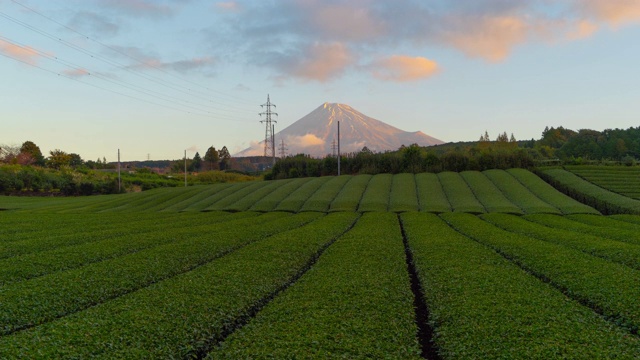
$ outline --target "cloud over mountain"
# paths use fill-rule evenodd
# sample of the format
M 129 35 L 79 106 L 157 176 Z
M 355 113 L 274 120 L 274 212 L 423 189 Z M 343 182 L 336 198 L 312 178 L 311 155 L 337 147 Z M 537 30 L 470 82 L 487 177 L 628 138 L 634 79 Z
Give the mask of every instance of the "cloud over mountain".
M 436 145 L 444 142 L 418 131 L 414 132 L 408 132 L 398 129 L 379 120 L 371 118 L 344 104 L 326 103 L 281 131 L 275 134 L 276 148 L 283 141 L 288 149 L 287 154 L 305 153 L 317 157 L 321 157 L 333 152 L 332 144 L 337 144 L 337 123 L 340 122 L 341 132 L 340 137 L 341 152 L 346 153 L 359 151 L 365 146 L 373 151 L 379 152 L 397 149 L 401 146 L 416 143 L 423 146 Z M 264 141 L 257 143 L 252 143 L 251 147 L 242 151 L 234 156 L 259 156 L 264 154 Z

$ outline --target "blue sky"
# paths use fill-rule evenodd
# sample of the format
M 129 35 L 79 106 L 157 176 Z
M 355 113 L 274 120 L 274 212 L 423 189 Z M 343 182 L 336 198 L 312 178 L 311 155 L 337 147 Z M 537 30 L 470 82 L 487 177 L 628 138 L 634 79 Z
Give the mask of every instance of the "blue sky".
M 46 155 L 53 148 L 80 154 L 86 161 L 104 157 L 113 162 L 120 148 L 123 160 L 178 159 L 187 148 L 189 158 L 198 150 L 202 156 L 209 146 L 227 146 L 233 154 L 264 138 L 260 106 L 269 94 L 279 113 L 276 133 L 326 102 L 344 103 L 372 117 L 407 131 L 421 131 L 445 141 L 476 141 L 485 130 L 493 137 L 505 130 L 520 139 L 539 138 L 544 126 L 562 126 L 573 129 L 629 128 L 640 124 L 640 2 L 636 0 L 535 0 L 531 1 L 477 0 L 452 1 L 436 0 L 294 0 L 268 1 L 139 0 L 0 0 L 0 144 L 18 145 L 27 140 L 35 141 Z

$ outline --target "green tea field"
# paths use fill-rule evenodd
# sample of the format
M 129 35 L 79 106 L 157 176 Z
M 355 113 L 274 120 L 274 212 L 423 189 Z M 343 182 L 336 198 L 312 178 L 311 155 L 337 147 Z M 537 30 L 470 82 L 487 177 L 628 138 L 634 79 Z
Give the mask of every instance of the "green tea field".
M 332 359 L 640 359 L 640 216 L 620 212 L 604 216 L 601 212 L 562 193 L 583 183 L 565 182 L 561 192 L 528 170 L 515 169 L 478 172 L 364 175 L 297 179 L 149 190 L 141 193 L 70 198 L 0 197 L 0 271 L 0 359 Z M 543 172 L 561 182 L 568 171 L 547 169 Z M 617 199 L 602 199 L 613 213 Z M 626 198 L 631 207 L 637 200 Z

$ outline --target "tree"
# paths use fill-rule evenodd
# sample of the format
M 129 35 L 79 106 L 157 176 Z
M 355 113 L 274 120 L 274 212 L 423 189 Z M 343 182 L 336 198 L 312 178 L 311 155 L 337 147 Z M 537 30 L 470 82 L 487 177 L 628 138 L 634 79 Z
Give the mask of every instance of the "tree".
M 224 147 L 219 151 L 220 167 L 221 170 L 227 170 L 229 167 L 230 160 L 231 156 L 226 146 L 222 146 Z
M 74 168 L 81 167 L 83 164 L 84 166 L 84 161 L 79 154 L 72 153 L 68 155 L 70 159 L 69 161 L 69 165 Z
M 209 147 L 204 157 L 205 162 L 209 165 L 209 170 L 218 170 L 219 168 L 219 162 L 220 160 L 218 152 L 215 148 L 216 147 L 210 146 L 212 147 Z
M 506 131 L 496 137 L 498 138 L 495 140 L 498 142 L 508 142 L 509 140 L 508 136 L 506 132 Z
M 403 158 L 403 165 L 406 170 L 413 173 L 417 173 L 422 171 L 422 149 L 415 143 L 401 150 Z
M 41 166 L 45 166 L 45 159 L 40 149 L 36 144 L 31 141 L 25 141 L 22 145 L 20 149 L 20 153 L 28 155 L 32 158 L 35 165 Z
M 69 166 L 72 159 L 70 155 L 65 152 L 58 149 L 49 152 L 50 156 L 47 162 L 48 166 L 55 169 L 59 169 L 65 166 Z
M 9 164 L 16 164 L 18 159 L 17 159 L 20 153 L 20 149 L 16 146 L 10 145 L 0 145 L 0 162 L 3 162 Z
M 201 169 L 202 165 L 202 159 L 197 151 L 192 161 L 190 162 L 189 167 L 189 171 L 193 171 L 197 172 Z
M 372 155 L 374 153 L 366 146 L 364 146 L 360 152 L 360 153 L 368 155 Z

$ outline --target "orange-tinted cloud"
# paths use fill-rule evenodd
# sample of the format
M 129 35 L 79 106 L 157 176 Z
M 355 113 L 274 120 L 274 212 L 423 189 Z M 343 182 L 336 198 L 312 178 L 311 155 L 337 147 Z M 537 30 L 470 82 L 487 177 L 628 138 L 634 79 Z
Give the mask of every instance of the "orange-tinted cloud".
M 523 19 L 516 16 L 485 16 L 472 18 L 458 17 L 450 20 L 451 25 L 450 29 L 443 34 L 442 38 L 445 43 L 454 47 L 460 50 L 469 56 L 483 58 L 493 62 L 502 61 L 507 57 L 514 46 L 528 40 L 532 27 Z
M 313 146 L 324 145 L 325 141 L 313 134 L 307 134 L 303 136 L 294 136 L 288 137 L 286 141 L 289 145 L 297 147 L 302 147 Z
M 604 21 L 614 26 L 618 26 L 633 22 L 640 22 L 640 1 L 636 0 L 579 0 L 578 5 L 583 11 L 597 19 Z
M 288 72 L 298 77 L 311 80 L 326 81 L 343 73 L 354 61 L 354 59 L 348 48 L 343 43 L 316 43 L 307 49 L 303 55 L 294 59 L 291 67 Z
M 226 2 L 218 2 L 216 3 L 216 7 L 225 11 L 236 12 L 240 10 L 240 5 L 235 1 L 228 1 Z
M 580 20 L 575 24 L 573 29 L 568 32 L 567 37 L 568 40 L 577 40 L 587 38 L 594 34 L 599 28 L 598 25 L 588 20 Z
M 77 78 L 90 75 L 90 73 L 88 70 L 84 69 L 76 68 L 77 69 L 72 69 L 63 71 L 63 73 L 67 76 Z
M 333 3 L 328 3 L 323 0 L 306 0 L 299 3 L 303 11 L 309 22 L 306 26 L 311 26 L 319 34 L 323 37 L 335 41 L 354 41 L 371 39 L 375 39 L 384 34 L 385 30 L 384 23 L 372 11 L 369 3 L 361 1 L 353 1 Z
M 397 81 L 431 75 L 427 66 L 412 62 L 413 69 L 426 72 L 409 73 L 410 64 L 397 58 L 384 65 L 375 60 L 375 55 L 396 53 L 401 49 L 411 48 L 415 52 L 427 54 L 436 47 L 452 49 L 468 56 L 494 62 L 504 61 L 520 45 L 537 42 L 556 43 L 589 38 L 605 25 L 616 26 L 640 20 L 640 0 L 543 0 L 521 1 L 495 0 L 436 1 L 326 0 L 280 0 L 256 4 L 242 3 L 246 10 L 227 20 L 230 27 L 214 35 L 218 39 L 233 33 L 234 41 L 229 42 L 229 48 L 249 56 L 251 62 L 259 66 L 270 66 L 279 73 L 274 78 L 280 81 L 291 78 L 325 81 L 341 77 L 347 69 L 364 69 L 379 78 Z M 256 13 L 277 14 L 277 17 L 255 16 Z M 366 64 L 378 65 L 377 70 Z
M 157 1 L 151 0 L 99 0 L 103 5 L 120 11 L 125 14 L 135 16 L 140 16 L 163 17 L 171 15 L 175 12 L 175 9 L 168 5 L 161 4 Z
M 34 65 L 37 63 L 37 59 L 42 56 L 37 52 L 39 51 L 27 46 L 20 46 L 0 39 L 0 51 L 8 56 L 9 56 L 29 64 Z
M 412 57 L 399 55 L 395 55 L 385 59 L 377 61 L 374 65 L 372 72 L 375 77 L 383 80 L 399 82 L 405 82 L 425 79 L 433 75 L 439 71 L 439 67 L 436 62 L 423 57 Z

